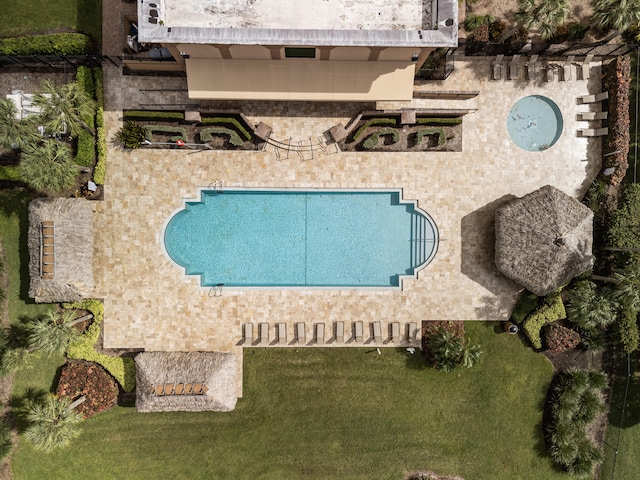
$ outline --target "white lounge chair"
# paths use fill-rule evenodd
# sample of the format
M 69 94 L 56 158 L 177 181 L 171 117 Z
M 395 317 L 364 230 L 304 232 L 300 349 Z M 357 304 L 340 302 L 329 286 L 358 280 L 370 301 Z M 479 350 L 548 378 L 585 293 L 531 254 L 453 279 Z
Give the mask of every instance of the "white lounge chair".
M 551 64 L 547 64 L 546 69 L 546 74 L 545 78 L 546 82 L 551 82 L 555 80 L 555 66 Z
M 572 55 L 568 57 L 567 58 L 563 66 L 563 80 L 566 81 L 570 81 L 572 78 L 572 64 L 576 56 Z
M 590 76 L 590 64 L 594 57 L 594 54 L 590 54 L 585 57 L 585 59 L 581 65 L 582 75 L 582 80 L 589 80 Z
M 577 114 L 577 120 L 580 121 L 587 121 L 602 120 L 607 119 L 608 115 L 608 112 L 604 111 L 605 112 L 581 112 Z
M 518 80 L 519 61 L 520 55 L 514 55 L 512 60 L 509 65 L 509 72 L 508 79 L 513 81 Z
M 417 327 L 417 323 L 413 322 L 410 322 L 408 326 L 408 342 L 410 343 L 414 342 L 417 338 L 417 331 L 418 333 Z
M 377 343 L 381 343 L 383 340 L 382 336 L 381 323 L 379 322 L 373 322 L 373 333 L 374 341 Z
M 278 322 L 277 327 L 278 345 L 285 345 L 287 340 L 286 331 L 286 324 L 284 323 L 279 323 Z
M 577 102 L 579 104 L 584 104 L 600 102 L 604 100 L 608 99 L 608 91 L 607 91 L 596 94 L 578 97 Z
M 259 325 L 260 345 L 267 345 L 269 342 L 269 324 L 267 323 L 260 323 Z
M 301 322 L 297 322 L 299 323 L 296 323 L 296 340 L 298 344 L 305 344 L 306 342 L 305 328 L 305 324 Z
M 364 342 L 363 341 L 363 323 L 361 322 L 355 322 L 354 325 L 354 334 L 355 342 L 360 343 Z
M 501 54 L 496 56 L 496 58 L 492 66 L 492 79 L 495 80 L 500 80 L 502 76 L 502 66 L 503 68 L 502 62 L 504 57 L 505 56 Z
M 527 64 L 527 76 L 528 80 L 535 80 L 537 71 L 536 66 L 537 60 L 539 56 L 536 54 L 537 55 L 532 55 L 528 63 Z
M 399 322 L 392 322 L 391 325 L 391 341 L 394 343 L 400 343 L 401 339 L 400 334 L 400 326 Z
M 609 128 L 605 127 L 604 128 L 592 129 L 579 129 L 578 132 L 578 136 L 585 137 L 590 137 L 603 136 L 608 134 L 608 129 Z
M 335 331 L 336 343 L 344 343 L 344 322 L 338 321 L 340 322 L 336 322 L 335 327 Z
M 243 326 L 243 330 L 244 344 L 247 345 L 251 345 L 253 341 L 253 324 L 251 323 L 244 323 Z

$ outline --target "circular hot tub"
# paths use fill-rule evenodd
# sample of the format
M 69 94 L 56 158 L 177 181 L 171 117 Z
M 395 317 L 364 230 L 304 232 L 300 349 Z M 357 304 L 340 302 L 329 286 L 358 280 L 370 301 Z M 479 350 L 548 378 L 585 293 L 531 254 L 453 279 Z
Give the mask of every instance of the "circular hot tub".
M 507 118 L 507 130 L 513 142 L 524 150 L 534 152 L 543 151 L 553 146 L 561 136 L 563 125 L 562 115 L 559 108 L 553 101 L 546 97 L 538 95 L 531 95 L 518 100 L 511 109 Z

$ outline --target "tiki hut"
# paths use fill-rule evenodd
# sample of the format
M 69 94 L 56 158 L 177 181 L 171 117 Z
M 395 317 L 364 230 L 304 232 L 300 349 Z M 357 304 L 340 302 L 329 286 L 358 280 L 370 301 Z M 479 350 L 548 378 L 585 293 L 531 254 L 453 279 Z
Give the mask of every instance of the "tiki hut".
M 235 407 L 238 396 L 238 382 L 240 382 L 238 364 L 239 358 L 234 353 L 206 352 L 144 352 L 136 356 L 136 409 L 140 412 L 179 411 L 232 411 Z
M 29 221 L 28 238 L 30 283 L 29 296 L 39 303 L 71 302 L 94 296 L 93 255 L 93 228 L 94 204 L 88 200 L 72 198 L 61 198 L 49 199 L 41 198 L 31 202 L 29 206 Z
M 540 189 L 513 201 L 497 210 L 495 216 L 495 262 L 499 271 L 537 295 L 544 296 L 570 281 L 574 277 L 591 268 L 593 263 L 592 250 L 593 224 L 593 214 L 591 210 L 572 197 L 551 186 L 545 186 Z

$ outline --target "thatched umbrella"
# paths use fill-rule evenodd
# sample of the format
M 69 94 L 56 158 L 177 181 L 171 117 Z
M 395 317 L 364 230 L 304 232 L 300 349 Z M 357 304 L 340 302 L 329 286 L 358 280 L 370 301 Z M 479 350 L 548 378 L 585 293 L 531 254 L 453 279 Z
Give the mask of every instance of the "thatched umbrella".
M 29 223 L 28 238 L 30 283 L 29 296 L 39 303 L 72 302 L 94 297 L 93 254 L 93 224 L 95 203 L 81 198 L 57 198 L 51 199 L 39 198 L 29 204 Z M 46 258 L 50 258 L 51 274 L 45 274 L 44 264 Z M 52 231 L 50 238 L 45 239 L 44 230 Z M 46 251 L 45 246 L 51 250 L 49 255 Z M 45 229 L 44 225 L 51 225 Z
M 179 411 L 232 411 L 235 407 L 242 375 L 238 375 L 238 363 L 242 359 L 232 353 L 210 352 L 144 352 L 136 356 L 136 409 L 140 412 Z M 196 385 L 205 384 L 201 394 L 185 394 L 184 385 Z M 179 388 L 180 394 L 157 394 L 157 389 L 164 385 L 174 386 L 174 392 Z
M 593 263 L 592 248 L 593 226 L 593 214 L 591 210 L 573 198 L 551 186 L 545 186 L 498 209 L 495 215 L 495 231 L 496 235 L 495 258 L 496 267 L 504 274 L 537 295 L 544 296 L 568 282 L 574 277 L 591 268 Z

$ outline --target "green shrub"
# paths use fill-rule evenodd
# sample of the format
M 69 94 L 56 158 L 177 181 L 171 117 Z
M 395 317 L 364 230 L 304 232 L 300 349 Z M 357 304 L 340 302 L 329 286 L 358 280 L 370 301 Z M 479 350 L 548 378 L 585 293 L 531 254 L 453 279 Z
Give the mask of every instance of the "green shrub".
M 541 331 L 542 327 L 547 323 L 566 318 L 565 308 L 560 295 L 555 292 L 545 298 L 545 303 L 528 315 L 523 324 L 523 329 L 529 340 L 534 348 L 538 349 L 542 349 Z
M 224 124 L 231 125 L 247 140 L 251 140 L 252 136 L 247 130 L 237 119 L 229 117 L 206 117 L 202 119 L 201 123 L 207 125 Z
M 640 336 L 637 321 L 637 312 L 626 307 L 621 313 L 620 317 L 617 323 L 616 334 L 617 340 L 625 353 L 629 354 L 637 350 L 640 342 Z
M 482 352 L 477 344 L 471 344 L 470 339 L 462 337 L 452 330 L 449 330 L 439 327 L 436 332 L 430 335 L 427 340 L 430 354 L 435 368 L 450 372 L 460 365 L 465 367 L 470 368 L 476 364 Z
M 178 135 L 171 136 L 170 141 L 176 141 L 181 140 L 186 142 L 187 138 L 186 129 L 183 127 L 172 126 L 156 125 L 147 125 L 143 127 L 145 130 L 145 139 L 149 141 L 153 141 L 153 133 L 166 133 L 168 134 L 175 133 Z
M 225 135 L 229 135 L 229 141 L 232 145 L 237 146 L 242 146 L 244 142 L 240 136 L 235 131 L 225 127 L 208 127 L 210 128 L 205 128 L 200 131 L 200 140 L 205 143 L 212 140 L 212 134 Z
M 184 112 L 174 111 L 156 111 L 134 110 L 122 112 L 125 118 L 132 118 L 155 119 L 165 119 L 172 120 L 170 119 L 184 120 Z
M 437 145 L 440 146 L 444 145 L 446 142 L 446 136 L 443 127 L 429 127 L 418 130 L 416 133 L 416 146 L 421 145 L 425 136 L 432 135 L 438 135 Z
M 132 120 L 127 120 L 121 129 L 116 133 L 116 139 L 126 148 L 134 149 L 140 147 L 145 140 L 146 136 L 145 128 L 136 124 Z
M 104 304 L 100 300 L 90 299 L 77 302 L 67 303 L 63 303 L 63 308 L 68 309 L 73 309 L 86 310 L 92 313 L 94 318 L 94 321 L 98 323 L 102 322 L 104 314 Z
M 104 110 L 102 106 L 101 106 L 97 108 L 96 113 L 96 127 L 104 127 Z
M 0 55 L 28 56 L 31 55 L 81 55 L 91 53 L 92 48 L 89 36 L 78 33 L 62 33 L 58 34 L 41 35 L 35 36 L 0 39 Z
M 462 118 L 454 117 L 444 117 L 440 118 L 424 117 L 419 117 L 415 123 L 422 125 L 426 124 L 429 125 L 457 125 L 462 123 Z
M 482 25 L 489 25 L 495 21 L 494 17 L 490 15 L 478 15 L 474 13 L 467 15 L 464 21 L 464 27 L 467 32 L 472 32 Z
M 353 141 L 357 142 L 361 136 L 368 127 L 382 125 L 397 125 L 397 119 L 393 118 L 374 118 L 365 122 L 356 132 L 353 137 Z
M 614 212 L 611 220 L 611 224 L 607 233 L 608 242 L 608 246 L 616 248 L 640 248 L 640 184 L 630 183 L 624 185 L 622 200 L 618 209 Z M 637 263 L 640 259 L 640 254 L 636 252 L 626 252 L 622 255 L 628 258 L 629 263 Z
M 11 165 L 9 166 L 0 166 L 0 180 L 9 181 L 21 181 L 20 169 L 19 165 Z
M 99 107 L 104 107 L 104 92 L 103 77 L 103 73 L 101 68 L 93 68 L 92 70 L 95 88 L 95 99 Z
M 95 140 L 93 135 L 84 130 L 80 130 L 77 141 L 77 150 L 75 160 L 75 164 L 86 167 L 92 167 L 95 160 Z
M 83 66 L 78 66 L 76 73 L 76 82 L 81 89 L 81 90 L 85 92 L 89 98 L 94 99 L 95 97 L 95 89 L 93 75 L 92 71 L 89 67 Z
M 493 21 L 489 24 L 489 37 L 490 41 L 497 41 L 504 31 L 507 26 L 502 22 L 497 20 Z
M 525 290 L 519 299 L 512 313 L 510 320 L 520 325 L 523 323 L 527 316 L 531 313 L 538 307 L 539 303 L 539 297 L 529 291 Z
M 397 129 L 392 127 L 386 127 L 380 129 L 374 133 L 369 136 L 363 143 L 363 148 L 370 150 L 375 148 L 378 146 L 379 136 L 392 135 L 393 139 L 393 143 L 397 143 L 399 140 L 399 133 Z
M 97 135 L 97 162 L 93 174 L 93 181 L 98 185 L 103 185 L 105 181 L 106 167 L 106 150 L 107 152 L 106 135 L 105 130 L 103 126 L 99 126 L 96 131 Z

